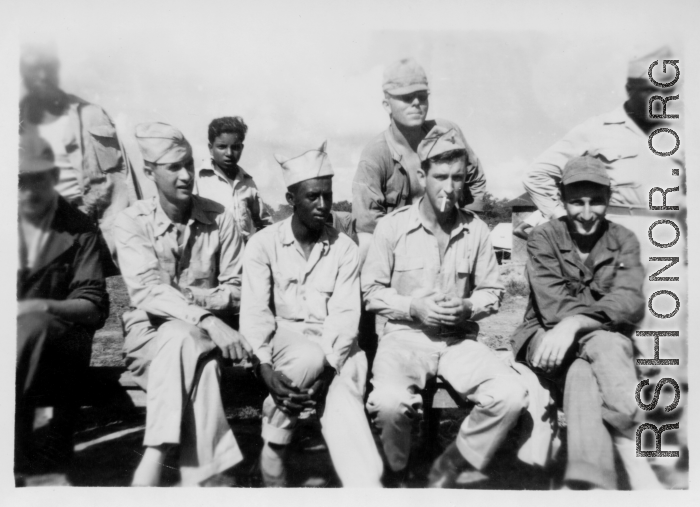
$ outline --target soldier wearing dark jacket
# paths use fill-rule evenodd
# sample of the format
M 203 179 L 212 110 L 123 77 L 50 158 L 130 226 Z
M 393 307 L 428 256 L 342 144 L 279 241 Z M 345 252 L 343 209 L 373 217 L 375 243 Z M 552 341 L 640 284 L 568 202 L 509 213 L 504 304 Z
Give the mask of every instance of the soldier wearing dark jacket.
M 80 375 L 89 364 L 92 338 L 95 331 L 104 324 L 109 308 L 103 271 L 104 240 L 91 220 L 60 197 L 54 188 L 59 176 L 50 146 L 43 139 L 33 136 L 23 136 L 20 146 L 19 195 L 19 268 L 17 280 L 18 315 L 17 322 L 16 418 L 16 471 L 37 470 L 31 436 L 35 407 L 47 404 L 59 411 L 72 406 Z M 63 428 L 63 439 L 56 445 L 68 456 L 71 450 L 70 423 Z

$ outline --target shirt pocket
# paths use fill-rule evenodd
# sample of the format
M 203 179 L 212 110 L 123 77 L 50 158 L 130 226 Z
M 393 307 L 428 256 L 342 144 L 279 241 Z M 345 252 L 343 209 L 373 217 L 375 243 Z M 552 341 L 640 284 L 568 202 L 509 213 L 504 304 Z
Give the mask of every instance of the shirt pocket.
M 114 127 L 110 125 L 93 125 L 88 128 L 88 132 L 90 133 L 91 145 L 94 150 L 101 172 L 107 172 L 121 168 L 121 153 L 116 131 Z
M 395 259 L 393 279 L 391 284 L 397 291 L 401 295 L 413 295 L 415 291 L 423 289 L 424 283 L 424 267 L 425 263 L 422 257 L 410 255 L 397 255 Z M 431 283 L 428 287 L 432 287 Z
M 609 264 L 599 267 L 596 271 L 594 277 L 595 287 L 598 293 L 602 295 L 609 293 L 612 287 L 617 270 L 617 264 Z
M 307 288 L 305 296 L 308 309 L 308 313 L 310 320 L 320 322 L 324 320 L 328 314 L 328 302 L 334 292 L 336 279 L 328 277 L 315 279 Z

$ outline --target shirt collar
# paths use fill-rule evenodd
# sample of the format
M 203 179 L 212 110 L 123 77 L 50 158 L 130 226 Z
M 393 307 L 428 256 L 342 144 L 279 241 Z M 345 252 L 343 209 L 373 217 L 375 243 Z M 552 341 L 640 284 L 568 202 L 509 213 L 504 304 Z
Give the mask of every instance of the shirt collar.
M 188 225 L 194 221 L 209 225 L 213 223 L 207 212 L 211 211 L 207 205 L 207 202 L 194 194 L 192 197 L 192 208 Z M 155 226 L 154 231 L 157 236 L 164 234 L 169 228 L 172 222 L 159 203 L 157 195 L 152 198 L 155 215 Z
M 568 227 L 566 216 L 564 216 L 554 221 L 555 224 L 554 229 L 556 243 L 560 251 L 569 251 L 573 250 L 573 242 Z M 600 246 L 612 251 L 617 250 L 621 247 L 620 243 L 616 235 L 612 234 L 610 228 L 610 222 L 606 219 L 604 219 L 602 225 L 605 229 L 602 235 L 594 247 L 594 249 Z
M 279 231 L 280 239 L 283 245 L 287 246 L 292 245 L 297 241 L 293 233 L 292 226 L 292 221 L 293 215 L 283 221 Z M 330 242 L 330 239 L 328 235 L 327 226 L 324 226 L 322 233 L 317 243 L 322 243 L 325 250 L 328 247 Z
M 420 213 L 419 206 L 426 195 L 419 197 L 418 201 L 411 205 L 411 207 L 408 211 L 409 215 L 406 229 L 406 233 L 421 227 L 421 226 L 427 230 L 429 229 Z M 469 225 L 473 218 L 469 211 L 457 208 L 457 219 L 450 233 L 450 237 L 454 237 L 463 230 L 469 233 Z
M 397 140 L 394 134 L 394 127 L 391 123 L 385 133 L 385 137 L 393 159 L 398 162 L 401 162 L 407 152 L 410 148 L 404 145 Z M 421 127 L 424 135 L 427 135 L 430 129 L 428 127 L 431 122 L 425 121 Z
M 235 180 L 230 180 L 223 172 L 223 171 L 214 164 L 213 159 L 209 158 L 203 161 L 198 171 L 201 177 L 202 175 L 206 176 L 212 174 L 212 173 L 227 181 L 233 181 L 247 179 L 252 177 L 239 165 L 237 165 L 237 172 Z

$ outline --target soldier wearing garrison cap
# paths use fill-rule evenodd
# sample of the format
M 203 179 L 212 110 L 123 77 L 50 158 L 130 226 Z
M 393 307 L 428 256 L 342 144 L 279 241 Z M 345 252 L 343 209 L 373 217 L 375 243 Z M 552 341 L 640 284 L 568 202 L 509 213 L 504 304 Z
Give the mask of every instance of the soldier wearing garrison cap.
M 194 168 L 190 144 L 179 130 L 167 124 L 155 122 L 137 125 L 135 135 L 145 162 L 144 174 L 155 183 L 158 194 L 151 199 L 139 201 L 118 216 L 114 228 L 118 260 L 133 308 L 124 314 L 126 364 L 136 381 L 147 393 L 147 415 L 144 442 L 146 450 L 133 478 L 133 485 L 159 485 L 163 460 L 169 448 L 179 445 L 180 473 L 183 486 L 200 484 L 241 461 L 242 456 L 224 413 L 219 386 L 219 361 L 220 357 L 239 360 L 253 355 L 247 341 L 235 329 L 240 300 L 240 283 L 243 242 L 233 217 L 221 204 L 193 194 Z
M 421 161 L 417 179 L 424 193 L 413 204 L 390 213 L 377 225 L 361 275 L 363 297 L 367 309 L 388 319 L 373 363 L 372 374 L 373 389 L 367 401 L 367 408 L 380 432 L 386 460 L 385 485 L 399 485 L 406 476 L 411 440 L 411 429 L 422 403 L 421 392 L 430 378 L 440 375 L 462 396 L 476 402 L 476 406 L 462 424 L 458 437 L 435 462 L 430 473 L 430 486 L 435 487 L 454 487 L 457 477 L 466 470 L 484 470 L 527 404 L 527 391 L 521 384 L 518 376 L 486 346 L 476 340 L 479 328 L 477 321 L 498 311 L 503 292 L 496 259 L 485 223 L 459 205 L 467 186 L 467 150 L 463 138 L 455 128 L 437 126 L 428 132 L 416 149 Z
M 54 188 L 60 177 L 52 149 L 48 142 L 32 133 L 25 133 L 20 136 L 18 210 L 19 268 L 17 276 L 17 297 L 18 301 L 15 430 L 15 475 L 18 486 L 23 483 L 25 474 L 64 472 L 73 451 L 72 434 L 73 422 L 77 409 L 76 395 L 82 387 L 80 383 L 90 361 L 92 337 L 108 317 L 109 305 L 102 265 L 102 239 L 96 226 L 87 216 L 70 205 Z M 32 434 L 35 411 L 38 400 L 53 406 L 53 417 L 49 426 L 51 446 L 37 446 Z
M 260 361 L 260 374 L 271 392 L 263 406 L 263 449 L 260 462 L 264 481 L 267 487 L 287 486 L 284 458 L 301 410 L 315 406 L 335 469 L 344 487 L 380 487 L 382 464 L 363 409 L 367 361 L 357 342 L 360 301 L 358 270 L 358 248 L 350 239 L 327 224 L 332 201 L 332 182 L 333 172 L 324 141 L 319 149 L 308 150 L 295 157 L 277 157 L 287 189 L 286 200 L 295 209 L 292 216 L 257 233 L 249 241 L 244 254 L 241 317 L 241 331 L 251 343 L 253 351 Z
M 663 88 L 652 84 L 648 75 L 650 66 L 656 61 L 651 74 L 658 83 L 670 83 L 676 76 L 676 68 L 668 63 L 663 73 L 663 61 L 680 59 L 670 47 L 646 44 L 634 50 L 629 61 L 626 87 L 628 100 L 612 111 L 590 119 L 574 128 L 535 159 L 524 180 L 524 186 L 546 221 L 566 214 L 559 192 L 563 169 L 569 160 L 586 155 L 598 159 L 605 167 L 611 182 L 611 194 L 606 213 L 607 219 L 625 226 L 635 234 L 641 245 L 641 258 L 646 271 L 644 293 L 648 295 L 658 290 L 671 290 L 683 300 L 687 293 L 685 223 L 685 186 L 684 143 L 672 156 L 657 156 L 649 148 L 649 133 L 660 127 L 671 127 L 683 141 L 684 137 L 676 121 L 649 117 L 650 97 L 654 95 L 665 97 L 678 94 L 677 85 Z M 660 219 L 675 219 L 682 227 L 681 237 L 675 244 L 663 249 L 663 256 L 679 257 L 680 261 L 673 276 L 679 276 L 680 282 L 649 281 L 649 277 L 661 267 L 657 262 L 650 262 L 648 258 L 660 255 L 660 250 L 648 240 L 649 228 L 653 222 Z M 687 318 L 685 307 L 681 305 L 681 310 L 671 318 L 660 320 L 647 311 L 639 329 L 650 330 L 679 329 L 681 337 L 662 340 L 660 357 L 675 358 L 687 357 L 687 344 L 684 338 Z M 635 343 L 644 358 L 654 358 L 652 337 L 635 337 Z M 671 150 L 676 142 L 672 135 L 664 133 L 655 136 L 654 143 L 658 149 Z M 669 228 L 657 227 L 654 233 L 656 242 L 667 243 L 674 239 L 675 233 Z M 681 368 L 673 367 L 673 377 L 685 382 L 687 368 L 681 358 Z M 681 114 L 679 101 L 668 101 L 667 114 Z M 678 206 L 679 210 L 651 210 L 650 199 L 653 206 Z M 650 190 L 655 189 L 678 189 L 664 197 L 659 190 L 650 197 Z M 658 367 L 643 367 L 648 374 L 658 373 Z M 653 111 L 657 115 L 661 101 L 656 99 Z M 525 237 L 529 230 L 520 230 L 521 235 Z
M 466 179 L 469 189 L 463 193 L 461 204 L 480 209 L 486 183 L 484 173 L 478 158 L 467 142 L 458 126 L 449 121 L 440 119 L 427 120 L 430 90 L 425 70 L 413 58 L 405 58 L 391 64 L 385 69 L 382 88 L 384 93 L 383 106 L 390 118 L 390 124 L 387 130 L 375 137 L 363 150 L 353 184 L 353 213 L 360 242 L 361 253 L 365 254 L 378 220 L 394 210 L 413 203 L 424 193 L 418 179 L 420 162 L 417 150 L 420 143 L 435 126 L 455 130 L 466 152 Z
M 660 485 L 646 460 L 636 457 L 634 440 L 641 413 L 630 393 L 637 383 L 633 353 L 632 333 L 644 314 L 645 302 L 642 290 L 644 271 L 641 263 L 639 242 L 630 230 L 605 218 L 611 195 L 611 170 L 597 158 L 586 156 L 573 158 L 565 164 L 561 177 L 560 195 L 565 215 L 538 226 L 529 234 L 527 275 L 530 286 L 530 298 L 523 322 L 511 337 L 512 348 L 518 360 L 527 364 L 556 390 L 562 389 L 563 405 L 567 423 L 567 465 L 564 479 L 569 487 L 597 489 L 617 489 L 617 479 L 614 458 L 614 448 L 625 466 L 632 489 L 660 489 Z

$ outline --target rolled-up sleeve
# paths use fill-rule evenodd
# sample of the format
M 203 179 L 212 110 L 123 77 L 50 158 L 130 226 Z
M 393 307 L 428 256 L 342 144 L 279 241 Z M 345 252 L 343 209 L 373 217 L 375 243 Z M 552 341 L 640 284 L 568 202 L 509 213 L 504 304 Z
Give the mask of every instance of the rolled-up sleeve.
M 100 313 L 100 320 L 94 327 L 101 328 L 109 313 L 109 301 L 103 272 L 102 251 L 99 233 L 96 229 L 93 233 L 88 232 L 81 234 L 78 240 L 79 244 L 79 249 L 73 263 L 73 276 L 70 282 L 68 299 L 83 299 L 89 301 L 95 305 Z
M 276 330 L 276 324 L 275 317 L 270 306 L 273 299 L 271 263 L 263 243 L 262 235 L 255 235 L 248 241 L 243 258 L 242 291 L 241 306 L 240 331 L 252 347 L 254 353 L 261 363 L 272 364 L 272 354 L 270 342 Z
M 472 313 L 470 320 L 477 321 L 498 311 L 505 287 L 501 283 L 497 260 L 490 239 L 489 230 L 485 223 L 475 220 L 472 224 L 472 234 L 479 235 L 475 238 L 477 249 L 475 259 L 475 287 L 469 299 L 472 304 Z
M 345 252 L 339 258 L 337 275 L 333 293 L 327 302 L 327 315 L 323 323 L 322 346 L 328 363 L 338 371 L 341 369 L 357 337 L 360 315 L 360 307 L 359 258 L 358 249 L 355 245 L 348 242 Z
M 565 137 L 558 141 L 535 159 L 528 171 L 523 182 L 525 187 L 534 203 L 540 211 L 547 219 L 560 217 L 566 214 L 560 199 L 558 186 L 561 180 L 564 165 L 571 159 L 583 155 L 587 150 L 588 124 L 584 123 L 571 130 Z
M 176 288 L 167 283 L 162 283 L 158 260 L 146 233 L 137 221 L 125 212 L 121 212 L 117 217 L 114 227 L 114 234 L 118 260 L 121 272 L 133 305 L 151 315 L 165 319 L 179 319 L 196 326 L 210 312 L 188 302 L 183 294 Z
M 410 309 L 412 297 L 400 295 L 396 289 L 391 287 L 391 280 L 394 267 L 394 239 L 395 232 L 390 221 L 385 220 L 378 225 L 373 236 L 365 262 L 362 269 L 361 282 L 364 301 L 367 309 L 394 320 L 411 320 Z

